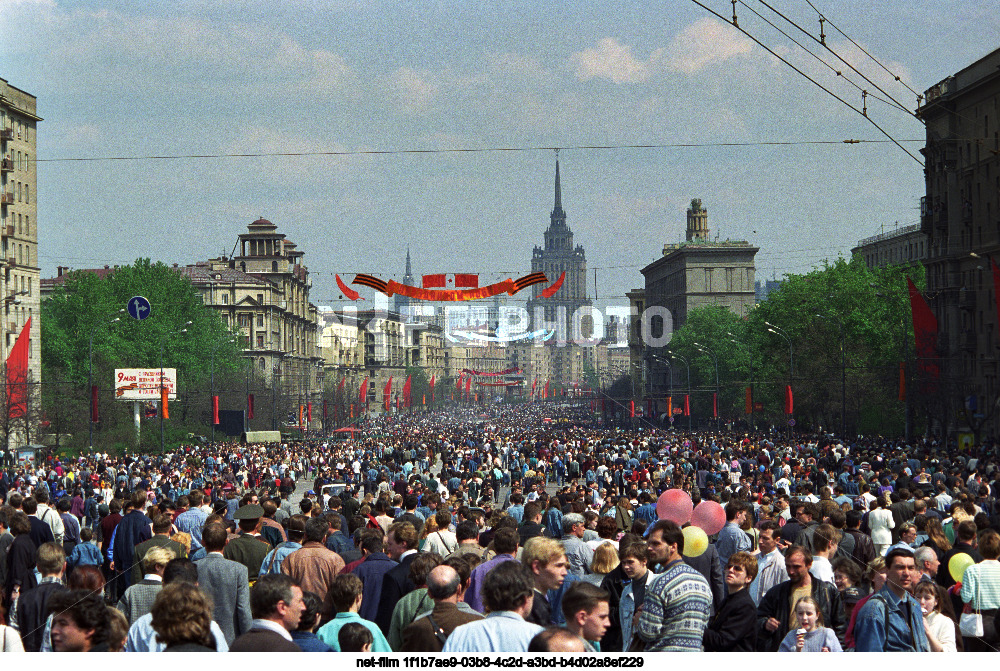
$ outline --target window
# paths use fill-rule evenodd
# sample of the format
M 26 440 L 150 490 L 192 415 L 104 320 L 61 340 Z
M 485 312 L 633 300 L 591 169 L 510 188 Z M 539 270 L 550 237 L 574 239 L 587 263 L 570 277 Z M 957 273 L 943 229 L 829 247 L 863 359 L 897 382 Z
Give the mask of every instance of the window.
M 24 184 L 24 193 L 25 203 L 30 203 L 30 188 L 28 184 Z
M 260 306 L 264 304 L 264 294 L 262 293 L 258 293 L 257 296 L 257 302 Z
M 264 317 L 263 313 L 259 313 L 258 312 L 256 322 L 257 320 L 257 326 L 259 327 L 263 327 L 264 325 Z
M 222 304 L 224 305 L 228 305 L 229 303 L 229 297 L 228 293 L 223 293 L 221 299 L 222 297 Z
M 262 349 L 264 346 L 264 334 L 258 333 L 256 336 L 256 342 L 257 348 Z

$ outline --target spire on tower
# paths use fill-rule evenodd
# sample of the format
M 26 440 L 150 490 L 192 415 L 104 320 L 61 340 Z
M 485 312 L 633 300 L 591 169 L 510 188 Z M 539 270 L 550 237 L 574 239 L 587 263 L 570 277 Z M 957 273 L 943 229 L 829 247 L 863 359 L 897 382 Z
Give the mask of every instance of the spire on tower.
M 556 163 L 555 182 L 555 188 L 554 207 L 550 215 L 551 225 L 565 226 L 566 215 L 561 204 L 561 187 L 559 162 L 557 157 Z
M 408 246 L 407 251 L 406 258 L 405 275 L 408 277 L 412 275 L 411 264 L 410 251 Z

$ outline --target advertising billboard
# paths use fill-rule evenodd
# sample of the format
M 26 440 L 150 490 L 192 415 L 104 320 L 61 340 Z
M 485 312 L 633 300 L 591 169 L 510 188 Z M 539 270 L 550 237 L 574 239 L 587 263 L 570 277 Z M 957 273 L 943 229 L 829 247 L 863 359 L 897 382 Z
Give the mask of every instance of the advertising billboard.
M 157 368 L 144 368 L 142 369 L 115 369 L 115 395 L 117 400 L 132 401 L 160 401 L 161 369 Z M 176 398 L 176 369 L 172 368 L 162 368 L 163 377 L 162 385 L 168 393 L 168 397 L 171 401 Z

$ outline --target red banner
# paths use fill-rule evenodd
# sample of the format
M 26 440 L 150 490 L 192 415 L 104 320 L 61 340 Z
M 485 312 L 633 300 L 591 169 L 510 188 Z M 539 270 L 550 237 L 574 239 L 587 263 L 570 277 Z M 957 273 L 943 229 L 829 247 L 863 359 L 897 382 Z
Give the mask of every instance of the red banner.
M 446 288 L 450 287 L 459 288 L 479 288 L 479 278 L 478 274 L 447 274 L 441 273 L 439 274 L 430 274 L 422 276 L 422 287 L 425 289 Z
M 478 371 L 470 369 L 462 369 L 461 373 L 465 374 L 479 376 L 499 376 L 520 373 L 521 369 L 517 367 L 513 367 L 497 372 L 490 372 Z
M 248 394 L 247 399 L 247 411 L 248 419 L 254 419 L 254 394 Z
M 363 274 L 356 275 L 352 283 L 373 289 L 391 297 L 396 294 L 423 301 L 459 301 L 478 300 L 492 297 L 505 292 L 512 295 L 530 286 L 548 281 L 544 273 L 536 272 L 515 280 L 511 278 L 483 287 L 464 289 L 428 289 L 401 284 L 393 279 L 387 282 L 371 275 Z
M 169 393 L 167 388 L 161 382 L 160 395 L 161 412 L 161 416 L 165 419 L 169 419 L 169 413 L 168 400 Z
M 367 409 L 368 385 L 368 378 L 366 377 L 363 381 L 360 389 L 359 398 L 359 409 Z M 353 416 L 353 409 L 352 411 L 352 418 Z
M 907 278 L 911 307 L 914 335 L 915 352 L 918 358 L 918 367 L 924 375 L 932 380 L 938 380 L 940 373 L 939 364 L 937 360 L 937 348 L 938 322 L 927 302 L 917 289 L 911 279 Z M 929 391 L 932 386 L 927 386 Z
M 435 395 L 434 391 L 435 383 L 435 377 L 433 374 L 429 384 L 431 395 L 431 404 L 434 405 Z M 426 405 L 426 400 L 425 403 Z
M 492 387 L 509 387 L 520 386 L 521 382 L 493 382 L 477 381 L 477 386 Z
M 537 379 L 533 380 L 531 392 L 531 396 L 534 397 L 535 395 L 537 384 Z
M 219 419 L 219 399 L 218 395 L 212 395 L 212 424 L 216 425 L 220 424 Z
M 404 384 L 403 389 L 403 399 L 404 407 L 409 408 L 411 407 L 411 377 L 412 376 L 408 375 Z
M 790 385 L 786 385 L 785 396 L 785 413 L 790 415 L 793 414 L 794 407 L 794 403 L 792 387 Z
M 29 345 L 31 321 L 29 317 L 11 350 L 7 359 L 7 401 L 9 418 L 23 417 L 27 411 L 27 404 L 28 394 L 27 390 L 29 363 Z
M 312 402 L 308 402 L 307 405 L 307 422 L 312 422 Z
M 466 401 L 470 398 L 472 379 L 472 377 L 466 377 L 465 384 L 465 389 Z
M 684 397 L 683 416 L 690 416 L 690 400 L 689 395 L 685 395 Z
M 324 422 L 327 418 L 328 414 L 328 403 L 326 399 L 324 399 L 322 409 L 323 407 L 323 416 Z
M 547 381 L 544 388 L 543 393 L 543 399 L 547 399 L 549 394 L 550 382 L 551 381 Z
M 718 394 L 713 392 L 713 417 L 716 418 L 718 417 Z
M 392 382 L 392 377 L 391 375 L 384 388 L 383 395 L 383 401 L 384 409 L 387 413 L 390 408 L 390 402 Z
M 635 416 L 635 404 L 634 400 L 630 400 L 629 405 L 630 413 L 630 417 L 634 418 Z

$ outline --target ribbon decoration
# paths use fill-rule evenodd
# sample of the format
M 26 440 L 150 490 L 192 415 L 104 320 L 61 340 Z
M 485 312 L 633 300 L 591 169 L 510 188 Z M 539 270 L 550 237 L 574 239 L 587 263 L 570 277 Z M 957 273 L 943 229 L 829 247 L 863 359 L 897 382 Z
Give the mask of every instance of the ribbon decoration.
M 519 382 L 491 382 L 477 381 L 477 385 L 487 387 L 506 387 L 519 386 L 522 384 Z
M 338 287 L 347 299 L 352 301 L 360 299 L 360 294 L 358 292 L 351 289 L 345 284 L 337 273 L 335 276 Z
M 540 296 L 544 298 L 549 298 L 557 292 L 562 285 L 564 281 L 565 277 L 565 270 L 557 280 L 557 281 L 550 286 L 540 292 Z
M 443 290 L 426 289 L 402 284 L 393 280 L 387 282 L 371 275 L 363 274 L 357 274 L 352 283 L 370 288 L 380 292 L 389 297 L 397 294 L 418 300 L 431 301 L 461 301 L 476 300 L 493 297 L 504 292 L 513 295 L 530 286 L 548 281 L 544 273 L 535 272 L 515 280 L 509 278 L 500 282 L 478 288 Z

